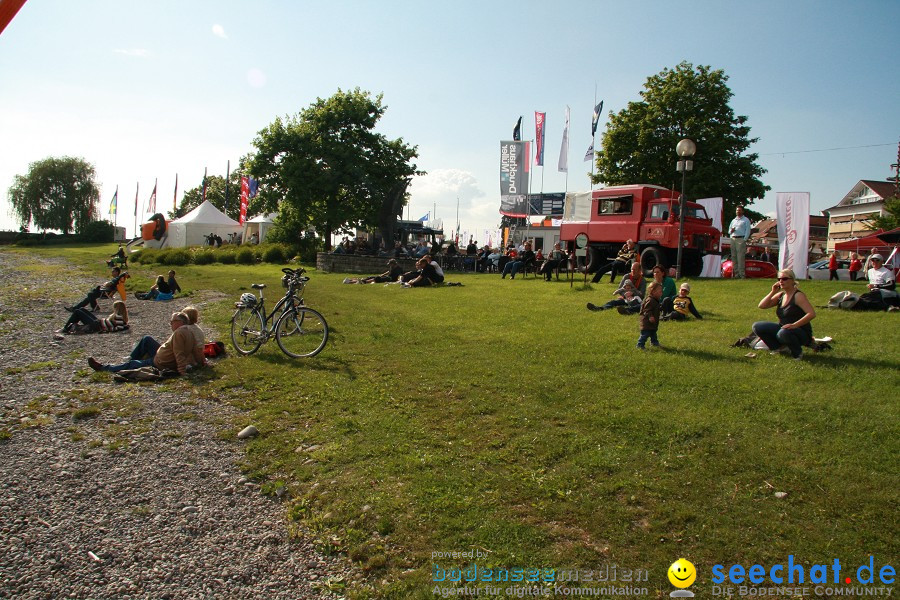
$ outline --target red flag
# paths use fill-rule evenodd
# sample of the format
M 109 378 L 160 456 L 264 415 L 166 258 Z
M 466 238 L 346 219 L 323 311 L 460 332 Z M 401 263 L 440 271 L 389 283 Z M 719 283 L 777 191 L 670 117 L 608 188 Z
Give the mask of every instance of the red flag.
M 157 183 L 155 180 L 154 188 L 151 194 L 148 204 L 147 209 L 147 213 L 151 213 L 151 214 L 156 212 L 157 188 Z
M 246 217 L 249 192 L 249 178 L 244 175 L 241 179 L 240 215 L 239 222 L 242 226 L 245 221 Z
M 535 154 L 537 166 L 544 166 L 544 130 L 546 115 L 546 113 L 539 112 L 535 111 L 536 137 L 536 149 Z

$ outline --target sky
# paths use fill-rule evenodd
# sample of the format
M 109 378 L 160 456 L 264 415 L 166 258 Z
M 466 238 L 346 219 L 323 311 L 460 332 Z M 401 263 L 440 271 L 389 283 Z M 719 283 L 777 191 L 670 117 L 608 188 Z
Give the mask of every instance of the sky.
M 428 172 L 413 182 L 408 215 L 415 220 L 429 212 L 454 228 L 458 218 L 462 229 L 495 228 L 499 222 L 499 141 L 510 139 L 518 116 L 523 116 L 523 139 L 534 138 L 534 111 L 546 112 L 545 167 L 533 170 L 533 193 L 589 190 L 590 163 L 582 161 L 590 142 L 590 121 L 595 99 L 605 101 L 596 146 L 609 115 L 637 100 L 647 78 L 684 61 L 726 71 L 735 114 L 746 115 L 770 192 L 752 208 L 773 213 L 776 192 L 810 191 L 813 214 L 837 204 L 859 180 L 891 177 L 900 138 L 900 77 L 896 77 L 900 4 L 897 0 L 820 1 L 619 1 L 501 2 L 458 0 L 451 2 L 258 0 L 252 3 L 227 0 L 128 2 L 105 0 L 28 0 L 0 37 L 0 229 L 19 228 L 9 214 L 7 191 L 17 174 L 26 174 L 30 163 L 51 156 L 80 156 L 95 166 L 101 191 L 100 214 L 107 215 L 113 193 L 119 189 L 118 222 L 133 233 L 135 192 L 142 207 L 158 181 L 158 210 L 171 210 L 177 173 L 179 202 L 184 191 L 201 184 L 204 171 L 221 176 L 253 150 L 254 136 L 278 116 L 294 115 L 318 99 L 355 87 L 383 96 L 388 109 L 377 131 L 419 147 L 418 169 Z M 557 172 L 566 105 L 571 108 L 569 174 Z

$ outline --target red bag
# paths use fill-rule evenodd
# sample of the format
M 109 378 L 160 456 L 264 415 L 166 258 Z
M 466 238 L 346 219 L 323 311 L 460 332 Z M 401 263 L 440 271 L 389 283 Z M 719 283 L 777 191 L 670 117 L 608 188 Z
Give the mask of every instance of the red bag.
M 224 343 L 220 342 L 209 342 L 204 345 L 203 353 L 205 357 L 210 358 L 215 358 L 221 356 L 225 354 L 225 347 Z

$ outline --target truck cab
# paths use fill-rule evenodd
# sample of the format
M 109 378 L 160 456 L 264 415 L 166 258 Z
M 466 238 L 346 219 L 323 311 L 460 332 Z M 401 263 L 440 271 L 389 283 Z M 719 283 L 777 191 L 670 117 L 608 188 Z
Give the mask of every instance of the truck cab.
M 565 210 L 560 230 L 560 238 L 572 247 L 576 238 L 587 239 L 588 257 L 587 267 L 589 272 L 615 257 L 622 245 L 629 239 L 634 240 L 639 251 L 642 267 L 648 271 L 658 264 L 668 267 L 675 265 L 677 258 L 680 196 L 678 192 L 653 185 L 630 185 L 605 188 L 582 193 L 567 194 Z M 702 205 L 686 201 L 682 258 L 682 269 L 685 274 L 698 276 L 702 269 L 702 258 L 705 254 L 717 252 L 721 232 L 713 226 Z

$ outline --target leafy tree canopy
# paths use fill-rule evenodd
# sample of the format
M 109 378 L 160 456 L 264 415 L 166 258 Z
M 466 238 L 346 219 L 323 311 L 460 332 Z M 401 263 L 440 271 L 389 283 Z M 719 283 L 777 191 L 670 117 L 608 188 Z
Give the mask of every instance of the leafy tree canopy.
M 884 209 L 886 214 L 880 215 L 872 219 L 870 223 L 867 223 L 867 227 L 872 230 L 877 230 L 882 229 L 887 232 L 900 226 L 900 195 L 895 195 L 885 200 Z
M 82 159 L 70 157 L 50 157 L 30 164 L 27 175 L 16 175 L 8 193 L 12 214 L 25 229 L 31 221 L 40 230 L 56 229 L 68 234 L 74 230 L 80 234 L 96 216 L 100 193 L 96 183 L 94 166 Z
M 373 130 L 387 108 L 382 102 L 382 95 L 372 98 L 370 93 L 357 89 L 345 92 L 340 90 L 328 99 L 319 99 L 295 116 L 279 118 L 259 132 L 253 143 L 257 150 L 244 164 L 245 170 L 259 180 L 260 208 L 267 212 L 280 211 L 281 221 L 300 230 L 312 227 L 324 234 L 347 228 L 381 226 L 384 236 L 393 235 L 383 230 L 391 227 L 405 204 L 405 192 L 410 178 L 419 173 L 412 161 L 418 156 L 417 147 L 407 145 L 402 139 L 390 140 Z
M 641 93 L 642 101 L 629 103 L 626 108 L 617 113 L 612 113 L 596 159 L 597 172 L 592 181 L 612 185 L 649 183 L 680 188 L 680 177 L 676 172 L 676 145 L 683 138 L 692 138 L 698 147 L 693 169 L 687 176 L 687 194 L 689 198 L 724 197 L 726 224 L 733 216 L 737 204 L 751 204 L 769 190 L 759 179 L 766 171 L 757 164 L 758 154 L 746 152 L 758 138 L 748 138 L 750 130 L 745 116 L 735 116 L 729 102 L 733 94 L 726 84 L 728 78 L 723 71 L 683 62 L 671 70 L 666 68 L 659 74 L 649 77 Z

